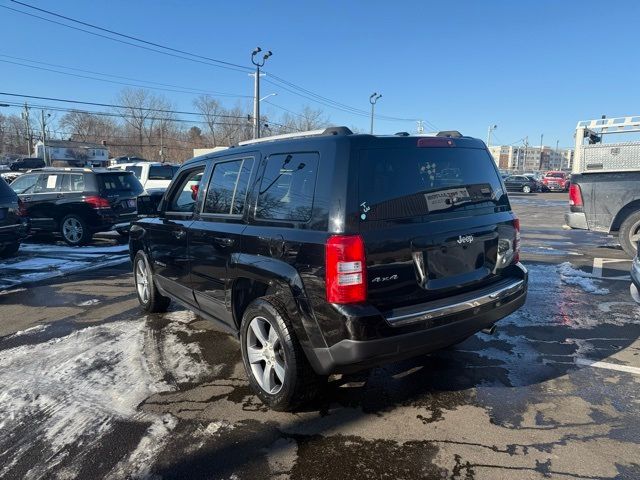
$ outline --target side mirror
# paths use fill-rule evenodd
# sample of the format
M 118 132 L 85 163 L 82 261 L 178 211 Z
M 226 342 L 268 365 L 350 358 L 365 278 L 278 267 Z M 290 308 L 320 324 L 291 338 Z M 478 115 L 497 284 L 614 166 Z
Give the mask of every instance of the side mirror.
M 163 196 L 163 192 L 151 192 L 149 193 L 145 192 L 137 197 L 137 211 L 138 215 L 143 216 L 157 216 L 159 211 L 159 207 L 161 203 Z

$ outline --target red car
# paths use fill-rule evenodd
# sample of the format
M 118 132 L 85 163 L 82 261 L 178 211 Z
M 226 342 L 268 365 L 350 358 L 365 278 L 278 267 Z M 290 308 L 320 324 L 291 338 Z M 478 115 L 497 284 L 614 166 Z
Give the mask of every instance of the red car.
M 550 189 L 548 190 L 557 191 L 568 191 L 570 184 L 570 176 L 568 173 L 561 171 L 548 171 L 542 180 L 542 183 Z

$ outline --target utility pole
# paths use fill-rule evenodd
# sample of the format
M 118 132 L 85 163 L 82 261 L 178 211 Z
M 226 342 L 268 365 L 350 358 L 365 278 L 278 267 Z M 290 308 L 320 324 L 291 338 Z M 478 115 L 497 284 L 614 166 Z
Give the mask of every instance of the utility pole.
M 556 141 L 556 145 L 555 152 L 556 160 L 558 160 L 559 153 L 558 148 L 559 144 L 559 140 Z M 562 162 L 560 159 L 559 163 L 560 167 L 559 169 L 563 168 L 562 167 Z
M 424 121 L 422 120 L 418 120 L 417 123 L 417 133 L 419 134 L 423 134 L 424 132 Z
M 263 50 L 259 47 L 256 47 L 252 53 L 251 58 L 252 62 L 256 67 L 256 72 L 251 75 L 255 75 L 254 82 L 254 107 L 253 130 L 253 136 L 255 140 L 261 137 L 260 127 L 260 69 L 265 63 L 268 58 L 273 54 L 269 50 L 263 57 L 261 61 L 256 61 L 255 56 Z
M 495 125 L 490 125 L 488 128 L 487 143 L 487 147 L 490 147 L 491 145 L 491 135 L 493 130 L 497 129 L 497 125 L 493 124 Z
M 44 110 L 41 110 L 41 122 L 43 151 L 43 159 L 45 163 L 46 166 L 50 166 L 50 159 L 51 161 L 50 157 L 48 162 L 47 160 L 46 143 L 46 127 L 45 114 Z M 51 116 L 47 113 L 47 117 Z
M 523 164 L 523 170 L 527 169 L 526 168 L 527 157 L 528 151 L 528 136 L 526 136 L 525 139 L 524 143 L 525 147 L 524 157 Z
M 24 112 L 22 112 L 22 118 L 25 122 L 26 126 L 27 148 L 27 153 L 28 157 L 31 157 L 31 145 L 32 141 L 31 134 L 29 116 L 29 108 L 27 103 L 25 102 L 24 108 Z
M 160 130 L 160 148 L 159 152 L 161 163 L 164 163 L 164 159 L 163 142 L 163 131 L 164 129 L 162 124 L 161 123 Z
M 540 153 L 539 166 L 539 170 L 542 170 L 543 160 L 543 134 L 541 134 L 540 147 Z
M 382 94 L 378 94 L 375 92 L 370 96 L 369 100 L 371 104 L 371 119 L 370 134 L 373 135 L 374 131 L 374 110 L 376 102 L 382 97 Z

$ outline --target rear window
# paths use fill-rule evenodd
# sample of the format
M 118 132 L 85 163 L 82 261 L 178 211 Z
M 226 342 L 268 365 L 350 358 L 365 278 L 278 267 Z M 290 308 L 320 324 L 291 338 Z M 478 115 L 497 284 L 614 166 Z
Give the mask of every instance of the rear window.
M 176 167 L 169 165 L 161 165 L 157 166 L 151 166 L 149 170 L 149 175 L 148 180 L 171 180 L 177 171 Z
M 458 148 L 416 148 L 363 150 L 360 155 L 359 172 L 359 189 L 360 219 L 364 221 L 403 218 L 458 210 L 473 209 L 503 205 L 508 207 L 508 200 L 502 189 L 502 184 L 489 154 L 484 149 Z
M 124 170 L 132 172 L 139 180 L 141 177 L 142 171 L 142 167 L 140 166 L 128 166 L 124 168 L 126 169 Z
M 132 173 L 126 172 L 114 172 L 112 173 L 106 173 L 97 175 L 100 184 L 101 190 L 111 193 L 126 194 L 136 196 L 143 192 L 143 188 L 139 181 Z
M 549 177 L 556 178 L 564 178 L 565 174 L 561 172 L 550 172 L 545 176 Z

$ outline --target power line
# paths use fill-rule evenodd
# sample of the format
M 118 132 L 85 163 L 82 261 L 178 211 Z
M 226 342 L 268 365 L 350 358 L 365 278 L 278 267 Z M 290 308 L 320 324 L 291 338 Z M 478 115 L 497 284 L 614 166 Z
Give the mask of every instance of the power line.
M 63 23 L 44 17 L 3 5 L 0 5 L 0 7 L 5 9 L 55 24 L 68 28 L 79 31 L 98 37 L 110 40 L 131 46 L 173 57 L 211 66 L 237 71 L 244 73 L 247 71 L 245 66 L 244 70 L 217 64 L 188 57 L 182 55 L 174 54 L 142 45 L 115 38 L 88 30 Z
M 75 74 L 34 65 L 24 64 L 19 62 L 0 59 L 0 62 L 8 63 L 36 69 L 72 76 L 123 85 L 182 93 L 195 94 L 199 93 L 214 96 L 220 96 L 244 98 L 251 98 L 251 95 L 244 95 L 221 92 L 208 91 L 189 87 L 185 87 L 146 80 L 103 73 L 55 64 L 1 54 L 0 57 L 2 57 L 43 65 L 97 75 L 134 81 L 139 83 L 157 85 L 164 87 L 174 87 L 168 88 L 150 87 L 146 85 L 140 85 Z
M 11 0 L 12 2 L 59 18 L 86 26 L 98 30 L 142 43 L 161 48 L 174 52 L 191 56 L 212 62 L 248 71 L 252 71 L 251 68 L 225 61 L 188 52 L 145 40 L 140 38 L 121 33 L 86 22 L 78 20 L 44 9 L 16 0 Z
M 31 99 L 52 101 L 59 102 L 104 107 L 122 109 L 127 109 L 171 114 L 188 115 L 193 115 L 206 116 L 204 113 L 198 112 L 181 111 L 165 109 L 159 109 L 144 107 L 130 107 L 122 105 L 83 101 L 66 99 L 51 97 L 46 97 L 20 94 L 4 92 L 0 92 L 0 95 Z M 233 115 L 219 114 L 218 117 L 225 118 L 246 119 L 248 116 L 240 115 Z
M 207 60 L 211 65 L 238 71 L 247 72 L 253 71 L 248 67 L 181 50 L 137 37 L 125 34 L 66 16 L 16 0 L 11 1 L 25 7 L 75 23 L 107 33 L 155 47 L 167 50 L 173 54 L 152 48 L 111 37 L 63 23 L 6 6 L 0 6 L 7 9 L 90 34 L 129 45 L 180 58 L 195 61 Z M 293 94 L 331 108 L 355 115 L 368 117 L 369 113 L 364 110 L 341 103 L 324 96 L 315 93 L 278 76 L 270 75 L 278 84 L 277 86 Z M 376 115 L 376 119 L 391 121 L 416 121 L 416 118 L 403 118 L 390 116 Z

